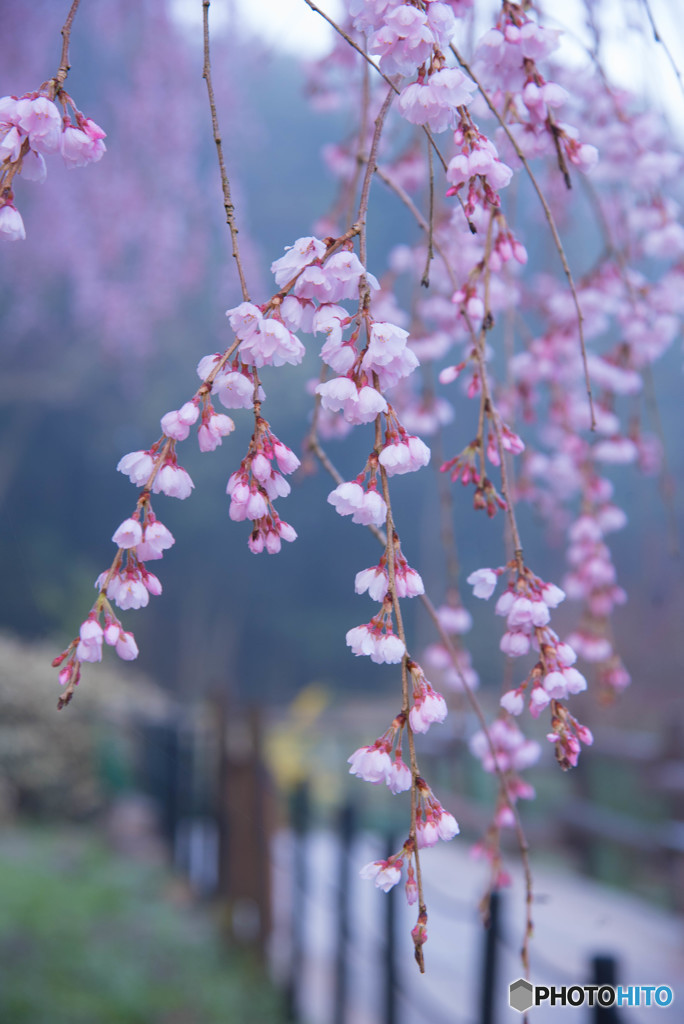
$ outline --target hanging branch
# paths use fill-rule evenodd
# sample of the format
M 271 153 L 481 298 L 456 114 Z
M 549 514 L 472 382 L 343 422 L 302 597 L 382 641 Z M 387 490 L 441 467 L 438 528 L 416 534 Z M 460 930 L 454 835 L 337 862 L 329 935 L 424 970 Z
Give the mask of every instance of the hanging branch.
M 210 0 L 203 0 L 203 40 L 204 50 L 203 77 L 206 82 L 210 108 L 213 134 L 218 156 L 226 220 L 230 230 L 232 242 L 232 254 L 237 266 L 243 300 L 250 301 L 238 245 L 238 229 L 235 222 L 235 210 L 232 200 L 230 185 L 225 166 L 220 132 L 212 82 L 209 31 L 209 14 Z
M 429 235 L 430 226 L 407 192 L 396 182 L 380 168 L 376 166 L 376 174 L 397 196 L 412 214 L 420 227 Z M 433 237 L 432 243 L 434 249 L 442 259 L 446 272 L 455 291 L 459 287 L 456 277 L 444 250 L 437 239 Z
M 529 945 L 533 932 L 533 914 L 534 890 L 529 847 L 517 806 L 509 791 L 507 779 L 500 765 L 496 749 L 491 739 L 487 722 L 481 706 L 470 684 L 464 675 L 460 666 L 457 652 L 450 637 L 442 625 L 435 607 L 427 593 L 417 595 L 434 626 L 441 643 L 447 651 L 471 708 L 486 739 L 497 779 L 503 799 L 513 816 L 514 826 L 525 882 L 526 923 L 521 950 L 521 960 L 525 974 L 529 976 Z M 308 448 L 318 459 L 324 468 L 338 485 L 345 479 L 332 462 L 315 433 L 311 432 L 307 439 Z M 385 549 L 388 543 L 386 533 L 370 523 L 367 528 Z
M 394 96 L 392 90 L 389 90 L 381 109 L 375 121 L 374 133 L 361 191 L 361 195 L 355 223 L 360 226 L 359 235 L 359 257 L 363 267 L 367 266 L 366 237 L 366 223 L 371 181 L 375 168 L 375 164 L 380 138 L 385 120 Z
M 318 14 L 381 76 L 396 94 L 400 95 L 400 89 L 373 61 L 357 43 L 331 18 L 324 12 L 311 0 L 303 0 L 314 12 Z M 446 174 L 448 166 L 429 128 L 423 124 L 422 129 L 425 134 L 432 149 L 437 156 Z M 472 234 L 476 234 L 478 230 L 465 212 L 464 204 L 460 196 L 456 196 L 458 200 Z
M 434 172 L 432 154 L 432 149 L 428 146 L 429 189 L 428 206 L 429 213 L 428 218 L 428 230 L 426 264 L 421 281 L 421 285 L 427 289 L 429 286 L 429 277 L 430 265 L 434 255 L 433 247 L 434 225 Z
M 650 5 L 649 0 L 642 0 L 642 4 L 653 32 L 654 40 L 661 45 L 669 61 L 677 79 L 681 91 L 684 93 L 684 81 L 681 73 L 667 44 L 660 34 L 653 16 Z
M 589 374 L 583 326 L 584 321 L 574 280 L 550 207 L 526 158 L 512 133 L 499 113 L 478 78 L 453 44 L 449 47 L 460 65 L 476 84 L 488 107 L 500 125 L 521 162 L 533 186 L 542 205 L 572 296 L 575 305 L 587 396 L 589 402 L 591 430 L 595 430 L 596 424 L 592 390 Z
M 60 65 L 56 74 L 49 82 L 47 87 L 50 98 L 54 99 L 61 89 L 70 69 L 69 56 L 68 52 L 73 22 L 81 0 L 73 0 L 72 4 L 65 22 L 61 30 L 62 42 Z

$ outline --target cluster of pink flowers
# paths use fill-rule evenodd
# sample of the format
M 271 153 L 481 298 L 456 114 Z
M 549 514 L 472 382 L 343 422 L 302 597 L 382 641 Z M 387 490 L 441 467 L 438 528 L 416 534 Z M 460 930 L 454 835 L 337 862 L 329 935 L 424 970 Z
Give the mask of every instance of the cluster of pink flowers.
M 398 107 L 403 116 L 412 124 L 425 125 L 433 131 L 439 133 L 453 126 L 458 117 L 457 108 L 468 104 L 476 88 L 475 84 L 458 68 L 443 67 L 433 71 L 428 77 L 407 86 L 401 92 L 398 103 Z
M 26 239 L 22 216 L 15 206 L 12 185 L 15 176 L 21 174 L 24 179 L 41 183 L 45 181 L 47 172 L 44 156 L 59 152 L 68 168 L 80 167 L 99 160 L 105 152 L 105 133 L 96 123 L 79 112 L 63 89 L 59 91 L 59 98 L 66 112 L 67 104 L 72 108 L 76 123 L 66 114 L 62 116 L 56 103 L 46 94 L 39 92 L 29 93 L 21 97 L 7 96 L 0 98 L 0 238 L 11 241 Z
M 404 3 L 399 0 L 376 0 L 369 2 L 350 1 L 350 11 L 354 27 L 360 32 L 371 33 L 368 40 L 368 52 L 380 55 L 380 67 L 388 75 L 412 75 L 433 56 L 436 50 L 441 52 L 447 48 L 453 36 L 456 24 L 454 14 L 448 3 L 430 0 L 426 3 L 414 4 Z
M 468 215 L 472 217 L 478 207 L 500 206 L 499 190 L 509 185 L 513 174 L 512 169 L 500 159 L 495 144 L 482 133 L 468 115 L 464 113 L 461 118 L 461 123 L 454 133 L 454 143 L 458 151 L 450 161 L 447 170 L 447 180 L 451 183 L 446 195 L 455 195 L 467 182 L 468 188 L 465 210 Z M 476 316 L 477 312 L 471 307 L 467 310 L 471 316 Z
M 157 519 L 148 502 L 142 517 L 139 511 L 121 523 L 111 538 L 118 548 L 112 567 L 99 575 L 95 583 L 98 594 L 94 607 L 81 625 L 78 637 L 53 661 L 53 665 L 60 668 L 59 681 L 66 691 L 59 704 L 67 703 L 80 679 L 80 667 L 82 662 L 98 662 L 102 660 L 103 642 L 113 647 L 120 658 L 127 661 L 136 659 L 139 652 L 133 633 L 125 630 L 113 609 L 112 604 L 123 610 L 147 607 L 150 595 L 159 596 L 163 590 L 157 576 L 146 569 L 145 561 L 161 559 L 165 553 L 176 541 L 167 527 Z
M 515 808 L 518 800 L 532 800 L 535 796 L 535 789 L 519 774 L 538 762 L 542 749 L 536 741 L 527 739 L 513 720 L 507 716 L 497 718 L 489 724 L 486 731 L 480 730 L 470 738 L 470 752 L 479 760 L 485 772 L 499 775 L 499 792 L 492 820 L 492 825 L 484 839 L 475 849 L 476 854 L 487 859 L 491 865 L 493 886 L 499 888 L 510 884 L 510 875 L 502 868 L 499 837 L 500 830 L 516 827 Z
M 456 590 L 450 595 L 453 603 L 440 606 L 436 610 L 438 620 L 449 644 L 448 649 L 442 641 L 433 643 L 427 646 L 423 656 L 425 663 L 429 666 L 432 677 L 449 689 L 461 693 L 465 690 L 473 691 L 479 687 L 479 676 L 473 667 L 470 652 L 463 644 L 463 636 L 471 630 L 473 622 L 472 616 L 460 603 Z
M 573 722 L 573 735 L 588 743 L 592 742 L 590 731 L 578 724 L 559 702 L 588 688 L 586 678 L 574 666 L 578 655 L 570 642 L 562 641 L 550 625 L 551 612 L 565 599 L 565 592 L 554 584 L 544 582 L 526 569 L 512 563 L 509 567 L 512 577 L 507 589 L 499 598 L 496 605 L 496 614 L 506 618 L 507 628 L 500 642 L 500 648 L 508 657 L 515 658 L 527 655 L 531 649 L 539 653 L 538 660 L 522 684 L 504 693 L 500 701 L 502 707 L 511 715 L 520 715 L 524 709 L 526 692 L 530 714 L 536 718 L 550 705 L 552 721 Z M 467 580 L 473 587 L 474 596 L 487 600 L 494 592 L 498 578 L 506 569 L 480 569 L 470 575 Z M 576 764 L 579 748 L 578 743 L 571 763 Z M 565 732 L 558 742 L 559 747 L 565 743 Z
M 410 836 L 403 845 L 400 851 L 387 859 L 370 862 L 361 869 L 360 874 L 363 879 L 372 880 L 377 887 L 387 892 L 401 881 L 401 874 L 405 860 L 407 864 L 406 894 L 409 905 L 416 904 L 419 895 L 413 864 L 417 849 L 435 846 L 440 840 L 448 842 L 460 833 L 459 826 L 454 816 L 443 807 L 423 780 L 419 778 L 417 786 L 417 799 L 418 807 L 415 839 Z M 424 920 L 422 942 L 427 937 Z
M 532 7 L 504 0 L 494 26 L 477 42 L 469 71 L 453 65 L 451 45 L 473 0 L 348 0 L 345 28 L 390 80 L 398 96 L 390 110 L 386 82 L 366 78 L 362 105 L 355 87 L 360 65 L 340 43 L 319 74 L 318 102 L 362 108 L 366 124 L 324 155 L 341 188 L 333 213 L 270 265 L 278 291 L 261 306 L 247 298 L 227 312 L 235 344 L 200 360 L 198 393 L 161 418 L 162 437 L 151 448 L 126 454 L 117 467 L 142 489 L 135 512 L 113 534 L 118 555 L 97 581 L 98 598 L 71 645 L 56 660 L 66 689 L 78 682 L 81 663 L 100 661 L 105 642 L 128 660 L 138 649 L 112 610 L 144 607 L 162 585 L 144 562 L 161 557 L 174 540 L 151 511 L 151 493 L 186 498 L 194 488 L 175 451 L 196 426 L 200 451 L 214 451 L 234 429 L 233 420 L 213 407 L 254 410 L 254 429 L 244 457 L 227 482 L 230 519 L 250 522 L 249 550 L 274 554 L 297 534 L 275 509 L 300 461 L 263 419 L 261 369 L 302 364 L 306 349 L 299 335 L 322 335 L 322 374 L 308 385 L 316 404 L 311 436 L 342 438 L 354 428 L 375 426 L 372 450 L 357 477 L 339 482 L 326 498 L 339 515 L 388 535 L 379 563 L 356 572 L 355 591 L 377 603 L 374 615 L 345 633 L 351 654 L 402 667 L 402 709 L 382 736 L 349 756 L 350 774 L 397 794 L 412 790 L 412 818 L 408 837 L 396 854 L 363 867 L 362 875 L 386 892 L 400 881 L 405 867 L 408 903 L 419 899 L 418 850 L 455 837 L 459 827 L 418 772 L 414 739 L 446 719 L 446 686 L 471 696 L 479 681 L 462 639 L 473 623 L 459 596 L 457 557 L 446 559 L 446 599 L 437 612 L 441 640 L 427 647 L 422 666 L 412 658 L 398 601 L 425 595 L 423 578 L 402 553 L 387 482 L 428 466 L 432 453 L 419 434 L 437 435 L 452 420 L 458 395 L 476 425 L 457 420 L 454 429 L 473 439 L 441 464 L 444 506 L 451 500 L 448 479 L 473 488 L 473 508 L 506 518 L 516 554 L 505 567 L 478 569 L 467 576 L 475 597 L 488 600 L 505 577 L 494 611 L 506 624 L 498 645 L 515 673 L 525 657 L 534 662 L 518 685 L 508 683 L 493 723 L 471 737 L 471 752 L 499 782 L 497 806 L 482 850 L 492 863 L 493 885 L 504 884 L 498 830 L 517 826 L 516 802 L 535 795 L 520 774 L 538 760 L 542 748 L 520 731 L 521 715 L 549 715 L 548 739 L 562 768 L 573 767 L 592 735 L 564 703 L 587 688 L 582 658 L 613 693 L 630 681 L 614 645 L 609 616 L 625 600 L 605 537 L 627 522 L 614 500 L 608 473 L 626 464 L 657 472 L 660 446 L 619 403 L 640 395 L 642 374 L 674 342 L 684 315 L 684 233 L 677 204 L 661 190 L 681 174 L 682 162 L 654 114 L 636 112 L 626 93 L 598 89 L 596 76 L 571 76 L 552 62 L 561 33 L 540 24 Z M 507 189 L 523 165 L 520 152 L 533 166 L 555 237 L 571 219 L 569 169 L 592 172 L 605 249 L 572 287 L 543 272 L 531 278 L 523 232 L 507 219 Z M 0 153 L 5 184 L 0 207 L 0 234 L 23 237 L 22 221 L 12 204 L 12 176 L 44 176 L 43 154 L 61 149 L 70 166 L 98 159 L 104 149 L 101 130 L 79 114 L 75 127 L 46 95 L 0 100 Z M 418 219 L 426 236 L 417 246 L 397 245 L 379 282 L 354 251 L 354 236 L 365 235 L 365 198 L 352 228 L 354 206 L 376 171 Z M 525 564 L 515 505 L 528 499 L 558 536 L 568 535 L 568 570 L 561 588 L 534 575 Z M 420 192 L 438 163 L 423 156 L 409 125 L 452 134 L 428 217 Z M 566 597 L 583 605 L 579 623 L 564 640 L 552 627 L 552 616 Z M 423 906 L 413 933 L 417 954 L 428 933 Z M 381 111 L 399 130 L 382 135 Z M 398 294 L 410 295 L 410 310 L 399 309 Z M 538 439 L 532 429 L 544 411 Z M 588 402 L 585 368 L 593 389 Z
M 403 715 L 395 719 L 386 733 L 371 745 L 359 748 L 348 758 L 350 773 L 373 784 L 386 783 L 393 795 L 411 789 L 412 777 L 410 769 L 402 759 L 401 738 L 404 722 Z M 390 756 L 396 741 L 395 757 Z
M 277 497 L 286 497 L 290 492 L 290 486 L 283 474 L 291 474 L 299 467 L 300 461 L 293 451 L 277 438 L 271 431 L 267 422 L 259 420 L 247 454 L 240 464 L 240 468 L 230 476 L 227 486 L 227 492 L 231 499 L 229 513 L 233 521 L 252 520 L 252 530 L 247 544 L 253 553 L 260 553 L 265 550 L 270 554 L 279 553 L 282 541 L 293 542 L 297 535 L 293 527 L 281 519 L 275 510 L 273 503 Z

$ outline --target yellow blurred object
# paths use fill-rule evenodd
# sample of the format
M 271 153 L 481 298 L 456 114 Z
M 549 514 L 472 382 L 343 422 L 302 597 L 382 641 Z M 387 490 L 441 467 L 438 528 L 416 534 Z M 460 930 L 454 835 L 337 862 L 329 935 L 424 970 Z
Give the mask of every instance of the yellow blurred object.
M 331 701 L 331 695 L 328 689 L 321 684 L 313 682 L 304 687 L 291 702 L 285 718 L 272 726 L 266 739 L 266 753 L 271 771 L 278 785 L 287 792 L 299 783 L 312 777 L 312 766 L 317 761 L 316 748 L 320 734 L 314 727 Z

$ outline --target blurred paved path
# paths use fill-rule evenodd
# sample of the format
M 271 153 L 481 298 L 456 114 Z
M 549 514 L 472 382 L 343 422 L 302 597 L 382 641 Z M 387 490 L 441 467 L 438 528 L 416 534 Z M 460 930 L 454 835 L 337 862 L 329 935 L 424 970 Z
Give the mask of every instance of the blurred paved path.
M 638 898 L 555 868 L 533 865 L 535 880 L 535 935 L 532 945 L 532 980 L 539 984 L 565 985 L 590 983 L 589 963 L 594 954 L 612 954 L 618 961 L 618 982 L 625 985 L 667 984 L 674 989 L 675 999 L 669 1008 L 620 1008 L 623 1024 L 681 1024 L 684 1019 L 684 921 Z M 397 901 L 398 979 L 406 996 L 400 1000 L 398 1024 L 476 1024 L 484 934 L 476 910 L 485 882 L 485 867 L 470 857 L 468 845 L 457 840 L 423 852 L 429 940 L 425 948 L 426 974 L 421 977 L 413 960 L 410 930 L 415 922 L 414 908 L 407 907 L 402 890 Z M 308 837 L 309 892 L 303 906 L 307 955 L 302 984 L 303 1024 L 330 1024 L 334 974 L 334 936 L 338 855 L 333 834 L 319 830 Z M 361 836 L 354 845 L 350 899 L 352 920 L 357 922 L 349 958 L 351 1004 L 347 1024 L 381 1024 L 381 1003 L 382 939 L 385 915 L 384 894 L 358 877 L 358 867 L 385 854 L 371 836 Z M 521 975 L 519 956 L 524 899 L 521 873 L 514 870 L 514 886 L 504 896 L 496 1024 L 520 1021 L 522 1016 L 508 1006 L 508 984 Z M 274 847 L 275 913 L 273 960 L 275 972 L 283 974 L 288 960 L 292 839 L 285 831 L 278 836 Z M 589 1008 L 538 1007 L 530 1012 L 530 1024 L 561 1020 L 583 1024 L 591 1020 Z

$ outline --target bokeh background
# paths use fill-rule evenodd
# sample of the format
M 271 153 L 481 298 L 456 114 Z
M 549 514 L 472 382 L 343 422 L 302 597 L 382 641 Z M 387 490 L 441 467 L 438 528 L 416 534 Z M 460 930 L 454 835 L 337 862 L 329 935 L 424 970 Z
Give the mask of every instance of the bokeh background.
M 275 558 L 249 554 L 244 525 L 230 522 L 224 484 L 244 452 L 251 429 L 248 412 L 236 414 L 237 431 L 213 455 L 180 449 L 197 489 L 187 502 L 157 499 L 155 508 L 178 542 L 160 565 L 164 593 L 142 612 L 123 616 L 141 648 L 137 664 L 91 667 L 67 713 L 56 714 L 57 684 L 48 662 L 70 641 L 93 600 L 93 580 L 112 560 L 111 534 L 133 507 L 135 492 L 115 467 L 120 457 L 157 439 L 161 414 L 180 405 L 194 388 L 197 361 L 228 343 L 225 309 L 238 302 L 201 71 L 201 38 L 186 4 L 119 0 L 112 5 L 84 4 L 74 24 L 68 89 L 79 107 L 107 130 L 107 155 L 95 166 L 70 172 L 51 161 L 44 186 L 19 181 L 15 194 L 29 237 L 0 251 L 0 484 L 1 640 L 0 799 L 4 824 L 0 878 L 1 1014 L 13 1022 L 277 1020 L 282 1011 L 312 1020 L 327 1020 L 326 993 L 338 1001 L 346 983 L 333 938 L 348 926 L 314 903 L 308 933 L 297 935 L 300 887 L 329 871 L 357 893 L 349 873 L 404 825 L 395 801 L 345 778 L 347 754 L 376 737 L 395 710 L 396 672 L 352 658 L 343 636 L 362 616 L 352 574 L 376 560 L 375 544 L 325 504 L 330 482 L 312 465 L 297 476 L 284 514 L 300 535 Z M 582 694 L 575 711 L 598 737 L 574 778 L 561 777 L 549 755 L 531 775 L 540 797 L 525 813 L 541 864 L 557 870 L 551 889 L 578 870 L 680 913 L 684 777 L 681 742 L 684 596 L 681 555 L 681 350 L 677 346 L 655 372 L 655 391 L 667 446 L 669 493 L 617 466 L 613 481 L 630 523 L 613 541 L 614 561 L 631 601 L 616 616 L 616 643 L 634 679 L 631 688 L 608 710 Z M 312 109 L 305 100 L 306 76 L 291 51 L 309 45 L 289 31 L 287 50 L 265 41 L 233 5 L 215 3 L 214 60 L 217 99 L 252 294 L 271 294 L 270 263 L 325 212 L 336 192 L 320 156 L 323 145 L 351 128 L 340 112 Z M 0 95 L 37 89 L 58 67 L 64 4 L 2 0 Z M 464 850 L 486 825 L 491 788 L 465 749 L 475 725 L 455 694 L 452 714 L 429 758 L 433 777 L 464 827 Z M 437 502 L 436 482 L 427 470 L 396 485 L 403 548 L 439 601 L 445 585 L 437 532 L 429 528 Z M 313 351 L 302 366 L 265 376 L 270 421 L 277 435 L 298 452 L 308 428 L 307 380 L 316 373 Z M 469 639 L 485 707 L 496 708 L 503 670 L 488 606 L 470 601 L 475 627 Z M 454 525 L 464 572 L 502 561 L 500 534 L 464 505 Z M 378 187 L 373 195 L 370 270 L 381 269 L 391 245 L 417 233 L 404 210 Z M 481 950 L 476 910 L 485 877 L 447 864 L 434 870 L 467 919 L 472 950 Z M 521 521 L 529 562 L 560 581 L 564 552 L 525 509 Z M 443 1013 L 474 1022 L 482 983 L 477 953 Z M 260 950 L 290 994 L 284 1005 L 237 954 L 235 944 Z M 567 238 L 573 266 L 588 265 L 597 237 L 588 213 Z M 329 447 L 344 478 L 356 472 L 366 440 Z M 438 1009 L 406 995 L 402 1021 L 439 1020 Z M 326 963 L 291 974 L 313 934 Z M 414 645 L 431 642 L 430 626 L 417 610 L 407 620 Z M 472 424 L 455 420 L 446 439 L 456 452 L 471 438 Z M 377 924 L 387 910 L 362 892 L 352 897 Z M 680 142 L 684 99 L 666 107 Z M 549 245 L 541 228 L 531 256 L 542 267 Z M 125 948 L 137 948 L 147 971 L 125 967 Z M 196 899 L 211 897 L 214 917 L 196 916 Z M 110 941 L 91 959 L 84 955 L 100 932 Z M 382 1013 L 377 992 L 365 1004 L 370 1022 Z M 309 876 L 295 866 L 308 849 L 302 836 L 311 838 Z M 214 945 L 217 930 L 232 938 L 232 954 Z M 45 1007 L 30 982 L 38 971 L 43 979 Z M 589 952 L 579 943 L 576 970 L 587 969 Z M 438 929 L 451 957 L 448 915 Z M 559 616 L 560 630 L 573 626 L 573 608 Z M 566 934 L 551 962 L 567 961 Z M 216 956 L 216 977 L 204 979 L 204 965 Z M 122 910 L 145 906 L 144 923 Z M 177 974 L 179 963 L 192 964 L 187 982 Z M 263 849 L 273 843 L 275 874 Z M 273 954 L 272 926 L 282 954 Z

